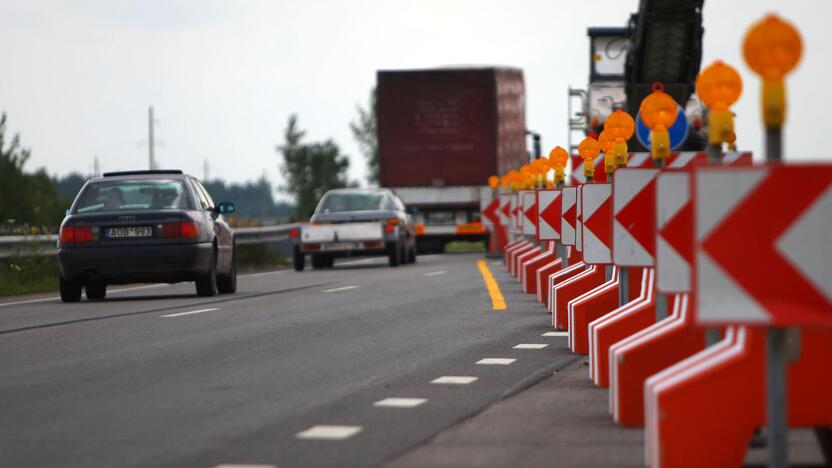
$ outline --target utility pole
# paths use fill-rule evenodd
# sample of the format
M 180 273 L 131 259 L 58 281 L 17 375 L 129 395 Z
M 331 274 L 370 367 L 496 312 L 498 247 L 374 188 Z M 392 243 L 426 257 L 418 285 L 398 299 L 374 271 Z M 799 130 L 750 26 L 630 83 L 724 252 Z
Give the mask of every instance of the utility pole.
M 155 168 L 154 149 L 155 144 L 154 139 L 154 133 L 153 128 L 154 124 L 153 107 L 150 105 L 148 115 L 148 146 L 149 152 L 148 159 L 149 169 L 152 170 Z
M 94 158 L 94 162 L 93 166 L 94 176 L 98 177 L 101 174 L 100 169 L 100 165 L 99 158 L 100 157 L 96 156 Z
M 210 173 L 210 164 L 209 160 L 205 159 L 203 163 L 203 180 L 204 182 L 208 182 Z

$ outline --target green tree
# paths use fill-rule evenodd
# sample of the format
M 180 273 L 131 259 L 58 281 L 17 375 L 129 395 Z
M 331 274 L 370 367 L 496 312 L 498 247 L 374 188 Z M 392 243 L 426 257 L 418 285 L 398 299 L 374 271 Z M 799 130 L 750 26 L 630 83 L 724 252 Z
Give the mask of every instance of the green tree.
M 377 94 L 374 86 L 370 92 L 369 100 L 367 108 L 362 108 L 359 104 L 356 108 L 358 114 L 355 120 L 350 123 L 350 129 L 359 147 L 359 149 L 366 159 L 368 170 L 367 180 L 371 184 L 379 184 L 379 152 L 377 134 L 377 123 L 376 112 Z
M 297 211 L 297 217 L 302 220 L 306 220 L 313 212 L 318 202 L 325 192 L 331 189 L 344 187 L 348 186 L 347 173 L 349 166 L 349 160 L 346 156 L 341 154 L 339 147 L 330 139 L 323 142 L 304 143 L 303 139 L 306 132 L 299 128 L 297 116 L 293 114 L 289 118 L 284 134 L 284 143 L 277 147 L 277 152 L 282 155 L 283 160 L 280 169 L 287 181 L 279 188 L 294 197 Z
M 20 225 L 28 224 L 32 225 L 51 226 L 57 225 L 61 220 L 63 208 L 50 179 L 46 172 L 42 169 L 33 174 L 26 174 L 23 169 L 31 154 L 31 149 L 21 146 L 19 134 L 15 134 L 10 140 L 6 140 L 6 113 L 1 113 L 0 118 L 0 182 L 0 199 L 5 202 L 0 213 L 0 221 Z

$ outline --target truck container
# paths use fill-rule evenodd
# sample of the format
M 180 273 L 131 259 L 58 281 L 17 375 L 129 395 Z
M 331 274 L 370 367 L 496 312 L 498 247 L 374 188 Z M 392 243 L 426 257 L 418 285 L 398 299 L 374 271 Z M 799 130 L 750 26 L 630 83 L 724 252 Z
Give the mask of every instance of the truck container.
M 507 173 L 527 162 L 525 115 L 525 93 L 522 69 L 501 67 L 468 67 L 413 70 L 386 70 L 377 72 L 377 102 L 376 107 L 381 185 L 395 190 L 411 210 L 418 226 L 420 251 L 442 250 L 447 242 L 460 239 L 475 240 L 487 239 L 487 234 L 480 223 L 479 214 L 481 193 L 490 196 L 490 191 L 482 188 L 490 175 Z

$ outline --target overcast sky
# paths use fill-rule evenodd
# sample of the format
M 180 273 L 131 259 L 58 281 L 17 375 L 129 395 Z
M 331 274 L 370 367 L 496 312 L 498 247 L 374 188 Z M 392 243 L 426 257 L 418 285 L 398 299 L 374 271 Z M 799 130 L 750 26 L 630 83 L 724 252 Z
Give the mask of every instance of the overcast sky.
M 156 136 L 165 145 L 156 151 L 161 167 L 176 167 L 201 176 L 203 160 L 210 160 L 211 175 L 239 182 L 265 174 L 276 183 L 280 180 L 275 145 L 279 143 L 288 115 L 296 112 L 310 139 L 333 138 L 352 159 L 351 178 L 364 180 L 365 164 L 347 128 L 358 103 L 365 104 L 377 69 L 430 67 L 452 64 L 494 64 L 521 67 L 526 74 L 528 127 L 542 133 L 545 148 L 566 144 L 566 86 L 586 87 L 588 71 L 587 26 L 623 26 L 638 4 L 637 0 L 374 1 L 234 1 L 0 0 L 0 109 L 8 113 L 9 130 L 20 133 L 24 144 L 34 151 L 28 170 L 45 166 L 50 173 L 91 172 L 94 156 L 99 156 L 103 171 L 147 167 L 147 107 L 153 104 L 158 120 Z M 759 154 L 762 140 L 758 103 L 759 83 L 740 58 L 741 39 L 750 24 L 773 10 L 798 25 L 804 40 L 804 61 L 788 80 L 789 110 L 785 139 L 787 159 L 829 157 L 827 146 L 815 134 L 827 131 L 832 71 L 832 37 L 828 31 L 832 2 L 826 0 L 754 1 L 705 1 L 704 66 L 719 57 L 739 68 L 746 88 L 736 109 L 738 144 Z

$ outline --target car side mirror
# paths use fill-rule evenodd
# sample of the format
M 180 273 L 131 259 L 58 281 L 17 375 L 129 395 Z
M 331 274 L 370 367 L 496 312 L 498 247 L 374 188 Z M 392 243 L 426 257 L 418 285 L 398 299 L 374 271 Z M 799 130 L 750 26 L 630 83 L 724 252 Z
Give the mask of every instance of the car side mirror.
M 216 210 L 219 214 L 230 214 L 236 212 L 236 207 L 234 203 L 230 202 L 222 202 L 217 205 Z

